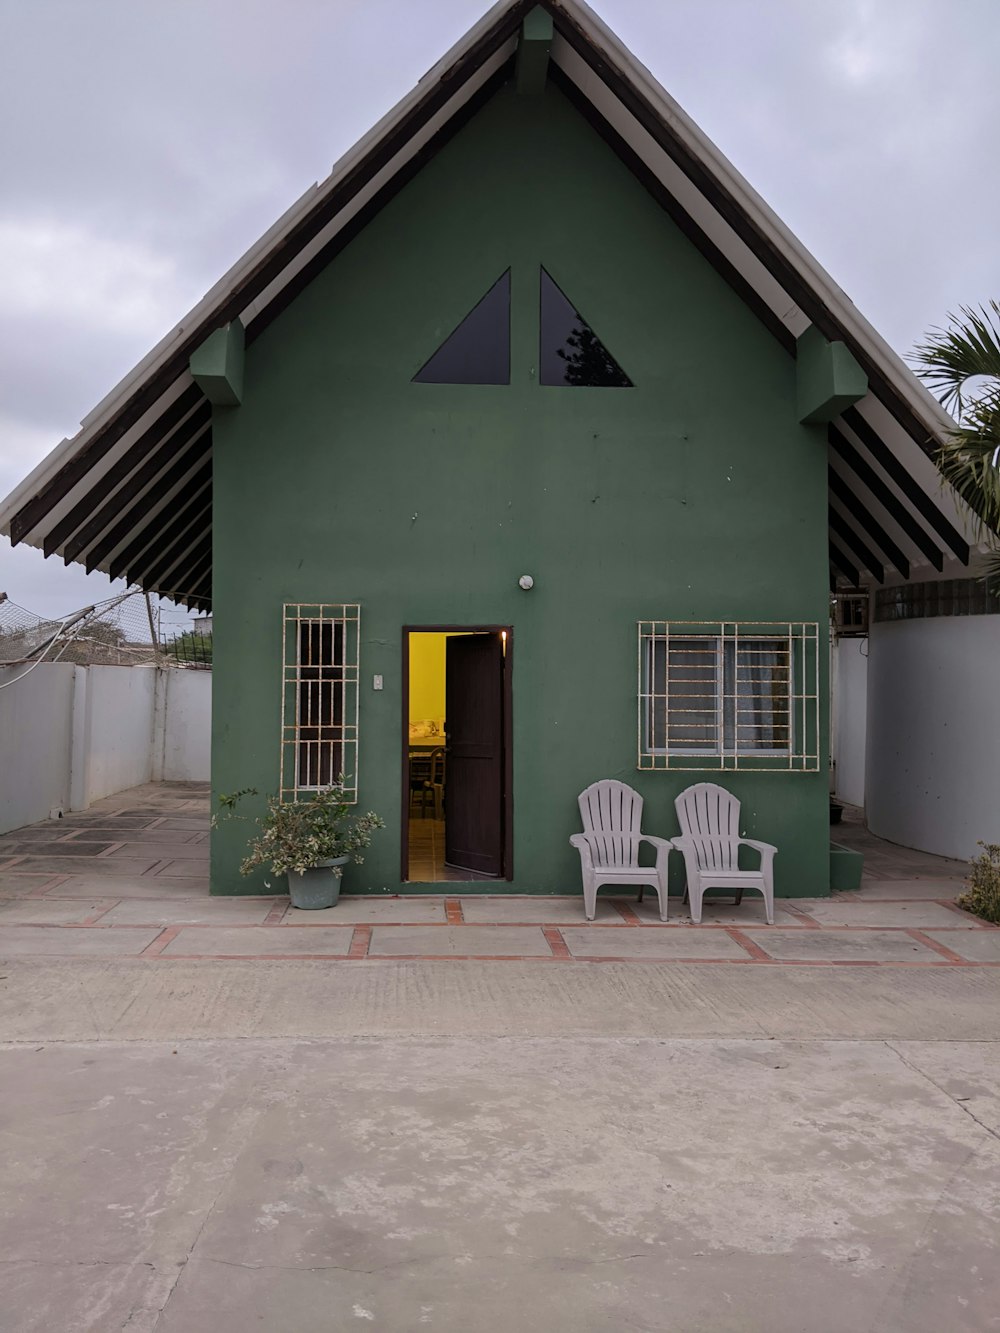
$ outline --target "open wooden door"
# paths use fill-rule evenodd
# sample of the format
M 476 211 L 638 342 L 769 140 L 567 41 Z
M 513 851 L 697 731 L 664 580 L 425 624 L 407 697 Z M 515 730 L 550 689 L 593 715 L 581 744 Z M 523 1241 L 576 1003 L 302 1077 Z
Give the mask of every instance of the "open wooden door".
M 446 649 L 446 723 L 447 759 L 445 817 L 445 859 L 447 866 L 500 877 L 504 872 L 504 659 L 501 632 L 461 634 L 448 638 Z

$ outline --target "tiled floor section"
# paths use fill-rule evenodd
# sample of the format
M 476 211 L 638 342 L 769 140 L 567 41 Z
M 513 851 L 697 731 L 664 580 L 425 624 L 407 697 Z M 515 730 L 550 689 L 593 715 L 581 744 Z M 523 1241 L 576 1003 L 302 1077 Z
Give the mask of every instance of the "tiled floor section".
M 1000 932 L 955 907 L 965 865 L 893 846 L 871 837 L 851 810 L 834 838 L 865 852 L 866 870 L 861 890 L 829 899 L 784 899 L 776 903 L 775 926 L 766 926 L 761 899 L 749 893 L 738 908 L 728 901 L 707 902 L 702 926 L 693 926 L 686 908 L 672 900 L 670 920 L 661 924 L 654 895 L 639 903 L 633 895 L 600 896 L 596 922 L 585 922 L 578 883 L 570 877 L 561 896 L 429 895 L 345 898 L 330 911 L 304 912 L 289 908 L 287 897 L 211 898 L 208 894 L 208 791 L 204 784 L 150 784 L 101 802 L 90 811 L 0 836 L 0 957 L 141 958 L 161 967 L 178 958 L 318 959 L 335 964 L 369 960 L 440 958 L 550 962 L 653 961 L 795 967 L 853 965 L 944 968 L 1000 967 Z

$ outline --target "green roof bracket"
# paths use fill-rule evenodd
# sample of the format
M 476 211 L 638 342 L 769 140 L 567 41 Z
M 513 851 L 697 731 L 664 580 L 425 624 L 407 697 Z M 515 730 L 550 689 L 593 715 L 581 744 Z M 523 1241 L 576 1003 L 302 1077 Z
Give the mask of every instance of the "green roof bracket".
M 553 37 L 553 22 L 550 14 L 539 5 L 528 13 L 523 21 L 517 52 L 515 81 L 517 93 L 521 95 L 540 95 L 544 89 L 547 73 L 550 48 Z
M 843 342 L 829 342 L 813 324 L 797 340 L 797 412 L 799 421 L 805 423 L 830 423 L 846 409 L 864 397 L 868 389 L 868 380 L 862 368 Z
M 242 402 L 244 378 L 245 336 L 242 323 L 237 319 L 215 331 L 192 353 L 189 364 L 192 377 L 212 404 L 220 406 L 237 406 Z

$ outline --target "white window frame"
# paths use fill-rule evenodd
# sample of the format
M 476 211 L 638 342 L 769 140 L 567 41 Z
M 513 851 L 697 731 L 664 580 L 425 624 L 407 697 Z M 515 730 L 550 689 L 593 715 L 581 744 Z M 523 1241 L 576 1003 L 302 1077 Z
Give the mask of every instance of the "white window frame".
M 695 622 L 646 620 L 638 622 L 638 669 L 637 768 L 646 769 L 790 771 L 811 772 L 819 770 L 819 622 L 760 622 L 738 621 Z M 740 740 L 741 721 L 740 690 L 741 652 L 753 651 L 750 645 L 764 641 L 785 645 L 786 741 L 765 749 Z M 670 744 L 671 722 L 687 710 L 670 711 L 671 642 L 675 640 L 688 644 L 697 639 L 715 647 L 715 673 L 712 691 L 700 697 L 713 700 L 710 708 L 690 710 L 704 718 L 714 714 L 713 736 L 708 743 Z M 654 709 L 663 709 L 663 745 L 653 745 Z M 654 681 L 655 658 L 658 648 L 663 652 L 663 681 Z M 690 703 L 690 690 L 681 700 Z M 763 697 L 750 694 L 751 701 Z M 674 721 L 675 729 L 685 725 Z
M 286 802 L 325 789 L 342 779 L 345 803 L 356 804 L 358 797 L 358 749 L 360 604 L 285 603 L 283 609 L 282 650 L 282 712 L 280 769 L 280 798 Z M 303 626 L 317 626 L 321 652 L 325 626 L 329 624 L 330 661 L 302 660 Z M 310 767 L 317 781 L 309 781 Z M 330 718 L 322 716 L 329 706 Z

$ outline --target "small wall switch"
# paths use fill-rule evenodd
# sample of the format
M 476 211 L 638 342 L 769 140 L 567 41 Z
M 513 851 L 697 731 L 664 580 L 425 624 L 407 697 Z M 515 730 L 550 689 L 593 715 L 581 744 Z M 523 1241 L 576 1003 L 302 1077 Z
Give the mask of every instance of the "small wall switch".
M 373 689 L 380 692 L 383 688 L 383 677 L 380 673 L 373 676 Z

